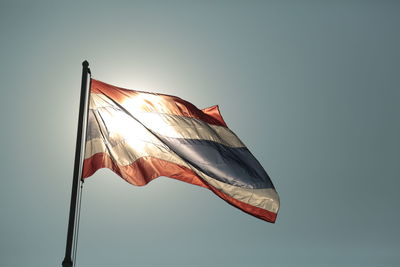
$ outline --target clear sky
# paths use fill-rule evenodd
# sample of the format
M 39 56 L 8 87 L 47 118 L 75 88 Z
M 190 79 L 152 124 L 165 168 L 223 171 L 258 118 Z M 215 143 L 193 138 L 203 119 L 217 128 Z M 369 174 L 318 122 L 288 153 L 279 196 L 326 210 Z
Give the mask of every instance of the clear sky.
M 0 0 L 0 115 L 1 121 L 0 178 L 0 266 L 9 267 L 29 266 L 48 267 L 60 266 L 64 255 L 72 171 L 75 145 L 82 60 L 89 60 L 94 78 L 122 87 L 165 93 L 179 96 L 202 108 L 218 103 L 228 125 L 250 149 L 269 173 L 281 197 L 281 208 L 276 224 L 270 224 L 239 211 L 204 189 L 166 178 L 161 178 L 144 187 L 133 187 L 108 170 L 101 170 L 85 182 L 82 210 L 77 267 L 126 266 L 233 266 L 400 266 L 400 205 L 399 123 L 400 1 L 82 1 L 74 3 L 70 1 L 8 1 Z

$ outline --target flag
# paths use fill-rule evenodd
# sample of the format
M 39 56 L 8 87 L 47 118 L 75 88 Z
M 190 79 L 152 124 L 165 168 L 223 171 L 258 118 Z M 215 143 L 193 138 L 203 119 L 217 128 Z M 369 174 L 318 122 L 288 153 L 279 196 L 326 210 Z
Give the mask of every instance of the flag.
M 99 168 L 109 168 L 132 185 L 143 186 L 159 176 L 169 177 L 208 189 L 230 204 L 252 215 L 269 222 L 275 222 L 279 206 L 279 197 L 267 173 L 238 137 L 228 128 L 219 111 L 218 105 L 201 110 L 190 103 L 176 96 L 123 89 L 93 79 L 91 80 L 83 173 L 83 178 L 91 177 Z

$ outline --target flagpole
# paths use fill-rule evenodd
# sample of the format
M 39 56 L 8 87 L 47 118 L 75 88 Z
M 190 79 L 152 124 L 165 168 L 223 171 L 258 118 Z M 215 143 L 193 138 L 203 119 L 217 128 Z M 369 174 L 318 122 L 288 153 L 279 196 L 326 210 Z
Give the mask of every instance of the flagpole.
M 79 181 L 81 178 L 81 166 L 82 162 L 81 157 L 82 146 L 83 132 L 83 126 L 86 121 L 87 113 L 86 111 L 88 95 L 88 90 L 87 86 L 88 80 L 88 76 L 90 73 L 89 64 L 86 60 L 82 62 L 82 70 L 81 91 L 80 98 L 79 113 L 76 144 L 73 177 L 71 194 L 70 207 L 68 226 L 65 255 L 62 265 L 64 267 L 73 267 L 72 256 L 72 250 L 74 238 L 75 223 L 76 213 L 77 199 L 79 187 Z

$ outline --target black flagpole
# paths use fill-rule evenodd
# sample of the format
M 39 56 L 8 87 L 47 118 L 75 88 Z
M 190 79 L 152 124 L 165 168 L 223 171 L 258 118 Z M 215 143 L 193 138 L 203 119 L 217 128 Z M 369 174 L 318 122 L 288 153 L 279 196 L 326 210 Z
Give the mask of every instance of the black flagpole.
M 69 217 L 67 238 L 66 245 L 65 257 L 62 263 L 63 267 L 73 267 L 72 257 L 73 235 L 74 235 L 75 223 L 77 200 L 79 186 L 81 163 L 81 156 L 83 133 L 83 126 L 86 113 L 85 111 L 88 95 L 87 83 L 88 79 L 88 74 L 90 74 L 89 63 L 85 60 L 82 64 L 83 68 L 82 71 L 81 92 L 80 99 L 79 114 L 76 145 L 74 166 L 72 187 L 71 196 Z

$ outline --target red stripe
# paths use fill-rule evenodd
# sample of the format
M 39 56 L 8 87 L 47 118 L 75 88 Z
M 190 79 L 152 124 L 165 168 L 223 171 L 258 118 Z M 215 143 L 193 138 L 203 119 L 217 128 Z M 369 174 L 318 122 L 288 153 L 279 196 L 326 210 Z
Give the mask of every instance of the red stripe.
M 141 186 L 145 185 L 157 177 L 164 176 L 172 178 L 209 189 L 230 204 L 249 214 L 264 220 L 274 223 L 276 219 L 277 214 L 248 204 L 240 201 L 218 190 L 204 181 L 194 172 L 192 170 L 180 165 L 152 157 L 144 157 L 140 158 L 130 165 L 122 166 L 115 164 L 107 153 L 98 153 L 84 160 L 83 171 L 83 177 L 87 178 L 94 174 L 99 168 L 108 168 L 112 170 L 117 174 L 128 182 L 134 185 Z
M 227 127 L 227 125 L 224 120 L 221 114 L 220 113 L 219 106 L 217 105 L 216 105 L 200 110 L 204 113 L 210 116 L 219 121 L 222 125 L 223 126 Z
M 131 164 L 130 165 L 122 166 L 115 164 L 107 153 L 98 153 L 84 160 L 83 169 L 83 178 L 87 178 L 94 174 L 99 168 L 108 168 L 115 172 L 118 175 L 130 183 L 137 186 L 143 186 L 150 182 L 154 179 L 161 176 L 165 176 L 183 181 L 192 184 L 208 188 L 208 186 L 193 172 L 188 168 L 159 159 L 152 157 L 144 157 L 140 158 Z
M 178 97 L 169 95 L 144 92 L 126 89 L 117 87 L 94 79 L 91 79 L 91 93 L 103 94 L 112 99 L 121 105 L 124 105 L 124 102 L 129 99 L 139 95 L 144 98 L 140 106 L 143 111 L 165 113 L 194 118 L 198 119 L 210 124 L 227 127 L 227 126 L 219 112 L 217 105 L 203 110 L 200 110 L 192 104 Z M 151 97 L 148 101 L 145 96 L 158 96 L 157 103 L 152 102 Z

